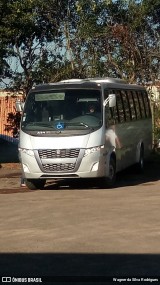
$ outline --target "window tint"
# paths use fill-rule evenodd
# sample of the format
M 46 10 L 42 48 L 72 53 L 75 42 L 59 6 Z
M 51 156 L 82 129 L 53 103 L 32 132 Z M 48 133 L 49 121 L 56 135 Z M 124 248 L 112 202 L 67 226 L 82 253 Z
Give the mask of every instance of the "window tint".
M 126 115 L 124 111 L 124 103 L 123 101 L 121 92 L 118 90 L 114 91 L 114 92 L 116 95 L 116 117 L 115 115 L 116 122 L 118 122 L 122 123 L 126 121 Z
M 112 93 L 116 94 L 116 107 L 114 108 L 110 108 L 110 110 L 108 118 L 110 120 L 115 119 L 115 123 L 121 123 L 126 122 L 132 120 L 137 120 L 151 116 L 150 105 L 147 93 L 146 91 L 126 90 L 106 90 L 105 93 L 105 99 L 107 98 L 109 93 L 110 94 Z
M 129 104 L 129 99 L 127 95 L 127 91 L 121 91 L 121 94 L 123 103 L 123 107 L 125 115 L 125 119 L 126 121 L 130 121 L 131 119 L 131 112 Z
M 135 104 L 132 91 L 128 90 L 127 92 L 129 103 L 131 115 L 131 119 L 134 120 L 136 120 L 137 116 L 135 105 Z
M 140 109 L 141 117 L 144 118 L 146 117 L 144 103 L 142 96 L 142 95 L 141 91 L 137 91 L 138 100 L 139 100 Z
M 144 103 L 146 115 L 146 117 L 150 117 L 151 115 L 150 103 L 148 97 L 148 95 L 146 91 L 142 91 L 142 95 Z
M 141 114 L 140 103 L 138 98 L 137 93 L 136 91 L 132 91 L 133 100 L 134 102 L 136 115 L 137 119 L 140 119 L 141 118 Z

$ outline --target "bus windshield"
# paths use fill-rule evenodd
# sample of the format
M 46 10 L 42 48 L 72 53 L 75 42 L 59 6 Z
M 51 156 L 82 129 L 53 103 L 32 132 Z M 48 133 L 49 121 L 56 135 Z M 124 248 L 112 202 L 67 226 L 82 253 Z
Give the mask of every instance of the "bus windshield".
M 26 101 L 22 118 L 21 126 L 23 131 L 37 131 L 51 132 L 58 131 L 67 131 L 71 130 L 80 131 L 85 130 L 89 131 L 94 130 L 98 128 L 102 125 L 102 103 L 101 94 L 100 90 L 88 89 L 69 89 L 65 90 L 55 90 L 43 92 L 34 92 L 29 93 Z

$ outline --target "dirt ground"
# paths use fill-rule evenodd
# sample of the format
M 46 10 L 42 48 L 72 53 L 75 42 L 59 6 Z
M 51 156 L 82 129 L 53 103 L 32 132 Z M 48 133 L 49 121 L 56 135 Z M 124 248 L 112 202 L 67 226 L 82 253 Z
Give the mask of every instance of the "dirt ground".
M 18 157 L 18 142 L 16 143 L 9 142 L 1 138 L 0 139 L 0 189 L 12 189 L 19 188 L 20 185 L 21 169 Z
M 5 192 L 13 192 L 14 189 L 19 189 L 20 185 L 21 170 L 20 163 L 4 163 L 6 164 L 1 164 L 0 171 L 0 193 Z
M 78 183 L 73 190 L 66 185 L 62 185 L 58 188 L 48 184 L 44 190 L 33 191 L 26 189 L 20 188 L 20 165 L 16 163 L 9 163 L 1 164 L 0 173 L 0 276 L 35 277 L 52 276 L 52 284 L 60 284 L 61 277 L 65 282 L 79 285 L 85 282 L 80 283 L 78 279 L 86 280 L 88 276 L 91 282 L 85 284 L 96 284 L 94 277 L 103 278 L 108 282 L 98 284 L 109 284 L 107 277 L 127 276 L 134 277 L 156 277 L 160 282 L 160 223 L 159 218 L 160 188 L 159 155 L 146 164 L 144 175 L 135 175 L 130 169 L 118 175 L 116 187 L 112 189 L 99 189 Z M 72 276 L 77 276 L 76 282 L 72 282 Z

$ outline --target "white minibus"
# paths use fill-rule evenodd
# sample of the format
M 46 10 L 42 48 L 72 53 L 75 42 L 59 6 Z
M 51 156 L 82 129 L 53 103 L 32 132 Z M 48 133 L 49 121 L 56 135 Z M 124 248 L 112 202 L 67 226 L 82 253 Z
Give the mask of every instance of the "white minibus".
M 149 98 L 145 88 L 141 86 L 126 83 L 124 80 L 112 78 L 91 78 L 87 79 L 74 79 L 66 80 L 56 83 L 42 84 L 32 88 L 27 96 L 23 109 L 20 128 L 19 147 L 19 152 L 22 169 L 26 184 L 29 189 L 42 189 L 48 179 L 69 179 L 94 178 L 98 182 L 100 187 L 112 187 L 116 179 L 116 173 L 130 166 L 135 164 L 138 170 L 142 172 L 144 165 L 144 159 L 150 154 L 152 147 L 152 122 Z

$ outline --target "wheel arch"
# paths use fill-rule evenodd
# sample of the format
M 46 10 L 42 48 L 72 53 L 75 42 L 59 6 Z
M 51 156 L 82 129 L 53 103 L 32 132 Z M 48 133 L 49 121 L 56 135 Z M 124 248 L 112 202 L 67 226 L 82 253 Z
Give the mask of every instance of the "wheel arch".
M 136 163 L 138 163 L 140 159 L 141 151 L 143 151 L 143 156 L 144 154 L 144 142 L 142 140 L 138 143 L 136 153 Z
M 110 158 L 114 159 L 116 165 L 116 153 L 114 152 L 112 152 L 110 156 Z
M 110 159 L 112 158 L 114 160 L 115 164 L 116 167 L 116 155 L 115 150 L 112 150 L 112 151 L 108 153 L 106 161 L 106 171 L 105 172 L 107 177 L 109 174 L 109 167 Z

